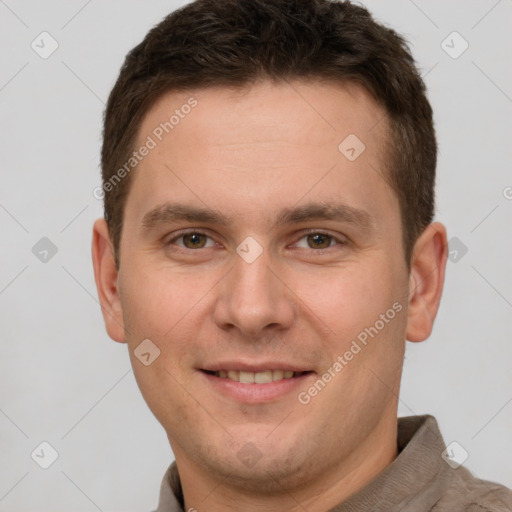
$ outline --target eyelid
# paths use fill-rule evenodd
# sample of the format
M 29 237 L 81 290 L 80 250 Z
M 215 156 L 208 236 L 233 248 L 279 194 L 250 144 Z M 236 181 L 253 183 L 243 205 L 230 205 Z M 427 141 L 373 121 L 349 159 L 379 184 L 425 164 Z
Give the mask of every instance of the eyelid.
M 174 233 L 171 239 L 164 242 L 165 247 L 172 244 L 181 238 L 188 234 L 197 234 L 205 236 L 215 242 L 216 244 L 221 245 L 213 239 L 213 237 L 204 230 L 199 228 L 200 229 L 187 228 L 189 229 L 184 229 Z M 196 249 L 191 249 L 179 247 L 182 249 L 189 251 L 198 250 Z
M 300 240 L 306 236 L 313 234 L 317 234 L 324 235 L 329 237 L 338 243 L 323 249 L 315 249 L 311 248 L 305 249 L 315 252 L 319 252 L 327 250 L 336 245 L 340 245 L 340 246 L 348 244 L 348 238 L 338 235 L 336 235 L 327 230 L 310 228 L 305 230 L 301 230 L 300 235 L 293 244 L 295 244 Z
M 341 246 L 345 245 L 349 242 L 345 237 L 333 234 L 327 230 L 310 228 L 300 231 L 300 236 L 296 238 L 292 245 L 296 244 L 299 241 L 310 234 L 318 234 L 328 236 L 337 243 L 323 249 L 304 248 L 313 252 L 321 252 L 337 245 Z M 172 238 L 164 243 L 164 245 L 171 245 L 179 239 L 188 234 L 197 234 L 205 236 L 215 242 L 215 244 L 223 246 L 213 238 L 207 231 L 200 228 L 187 228 L 189 229 L 184 229 L 174 234 Z M 211 248 L 209 247 L 204 247 L 197 249 L 190 249 L 185 247 L 177 246 L 184 251 L 196 251 L 200 249 Z

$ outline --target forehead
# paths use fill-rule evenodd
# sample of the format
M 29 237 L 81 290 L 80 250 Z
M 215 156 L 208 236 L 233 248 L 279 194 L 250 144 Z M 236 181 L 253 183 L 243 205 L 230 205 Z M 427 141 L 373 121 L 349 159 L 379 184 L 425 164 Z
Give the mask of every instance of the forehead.
M 209 144 L 226 144 L 228 136 L 232 143 L 284 142 L 304 142 L 310 145 L 327 143 L 329 134 L 334 142 L 352 127 L 370 145 L 387 135 L 387 116 L 385 111 L 362 86 L 349 82 L 341 83 L 313 81 L 282 81 L 275 83 L 263 80 L 238 87 L 215 86 L 188 92 L 169 92 L 160 97 L 144 117 L 138 132 L 139 142 L 152 132 L 157 139 L 169 135 L 178 143 L 183 136 L 195 135 L 196 139 Z M 167 125 L 168 131 L 159 125 L 170 122 L 172 128 Z M 193 99 L 196 106 L 188 108 Z
M 370 203 L 376 199 L 366 192 L 372 188 L 390 196 L 383 179 L 387 141 L 388 120 L 385 112 L 362 87 L 355 85 L 296 81 L 278 83 L 260 82 L 241 88 L 215 87 L 184 92 L 170 92 L 161 97 L 144 117 L 138 132 L 136 147 L 143 146 L 151 138 L 152 148 L 138 164 L 133 175 L 129 200 L 140 211 L 169 200 L 171 196 L 184 197 L 195 203 L 233 209 L 238 205 L 247 208 L 249 199 L 254 211 L 268 210 L 273 204 L 295 203 L 307 194 L 311 200 L 315 194 L 332 194 L 324 200 L 331 201 L 341 194 L 350 204 L 359 201 Z

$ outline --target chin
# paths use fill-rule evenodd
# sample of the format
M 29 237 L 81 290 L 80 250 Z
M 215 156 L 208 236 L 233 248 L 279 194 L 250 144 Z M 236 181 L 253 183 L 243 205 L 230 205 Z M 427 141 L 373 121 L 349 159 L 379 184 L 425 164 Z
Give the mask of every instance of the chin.
M 311 439 L 308 443 L 304 442 L 304 436 L 296 436 L 284 431 L 280 436 L 277 431 L 268 435 L 273 429 L 254 425 L 250 431 L 246 428 L 238 432 L 236 438 L 227 436 L 222 439 L 212 440 L 194 450 L 194 459 L 196 464 L 202 471 L 219 476 L 220 480 L 229 479 L 230 485 L 234 486 L 247 493 L 282 493 L 284 487 L 292 488 L 300 485 L 311 478 L 314 470 L 310 462 L 313 458 L 314 452 L 318 453 L 319 447 L 311 444 Z
M 293 458 L 283 456 L 276 454 L 271 457 L 265 454 L 253 465 L 248 465 L 235 458 L 221 460 L 207 461 L 207 467 L 212 473 L 219 475 L 222 479 L 229 478 L 230 486 L 237 487 L 240 491 L 252 494 L 281 494 L 284 488 L 293 488 L 302 484 L 308 480 L 310 469 L 295 448 Z M 206 461 L 202 459 L 203 467 Z

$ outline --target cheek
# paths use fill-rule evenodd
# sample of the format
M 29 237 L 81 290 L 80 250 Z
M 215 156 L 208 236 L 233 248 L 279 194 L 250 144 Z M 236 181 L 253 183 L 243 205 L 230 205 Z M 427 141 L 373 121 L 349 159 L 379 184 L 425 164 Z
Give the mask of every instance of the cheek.
M 182 386 L 189 387 L 187 380 L 190 374 L 191 340 L 195 339 L 190 327 L 197 324 L 193 319 L 194 313 L 200 310 L 194 308 L 205 292 L 170 269 L 154 268 L 150 272 L 143 266 L 127 266 L 131 270 L 120 275 L 120 294 L 131 362 L 137 383 L 146 402 L 157 419 L 167 426 L 173 425 L 177 418 L 184 418 L 193 415 L 197 405 L 184 390 Z M 146 338 L 152 341 L 159 350 L 158 356 L 147 366 L 136 356 L 138 347 Z
M 331 269 L 323 275 L 318 274 L 297 280 L 298 284 L 296 290 L 297 295 L 307 307 L 326 328 L 335 343 L 342 343 L 342 340 L 350 340 L 366 327 L 374 324 L 382 313 L 386 312 L 399 299 L 401 287 L 396 283 L 396 274 L 384 263 L 377 265 L 372 257 L 370 264 L 353 265 L 346 268 Z
M 129 272 L 120 276 L 120 292 L 124 318 L 128 332 L 127 337 L 134 342 L 136 338 L 141 336 L 163 341 L 180 331 L 183 320 L 194 314 L 194 308 L 201 300 L 213 285 L 213 277 L 204 274 L 200 277 L 189 273 L 185 274 L 165 266 L 152 266 L 151 269 L 142 265 L 132 265 Z
M 198 351 L 197 340 L 206 337 L 199 335 L 206 324 L 205 319 L 208 314 L 209 294 L 220 277 L 215 272 L 205 273 L 181 272 L 168 266 L 154 265 L 150 267 L 142 265 L 127 267 L 131 270 L 120 276 L 120 292 L 127 339 L 135 375 L 141 389 L 155 415 L 157 415 L 159 397 L 163 396 L 162 389 L 168 389 L 176 404 L 180 404 L 181 389 L 180 384 L 191 376 Z M 147 368 L 136 359 L 134 352 L 144 339 L 150 339 L 160 350 L 158 358 Z M 181 400 L 187 400 L 186 394 Z
M 164 359 L 165 355 L 161 354 L 150 366 L 145 366 L 136 359 L 132 351 L 130 355 L 135 377 L 139 388 L 149 408 L 160 423 L 165 426 L 167 431 L 179 431 L 183 429 L 183 425 L 193 424 L 193 419 L 200 414 L 198 403 L 192 397 L 196 394 L 190 390 L 185 378 L 169 364 L 170 357 Z
M 335 321 L 334 330 L 338 333 L 335 357 L 342 355 L 348 366 L 344 379 L 351 375 L 355 388 L 372 396 L 373 390 L 380 389 L 382 385 L 375 376 L 374 371 L 393 388 L 396 384 L 396 372 L 401 362 L 405 345 L 404 341 L 405 337 L 407 303 L 404 300 L 404 291 L 407 298 L 407 279 L 392 258 L 388 259 L 382 258 L 379 265 L 361 267 L 357 273 L 345 279 L 343 283 L 348 294 L 339 299 L 339 311 L 333 311 L 332 316 Z M 381 390 L 386 396 L 389 389 L 385 386 Z

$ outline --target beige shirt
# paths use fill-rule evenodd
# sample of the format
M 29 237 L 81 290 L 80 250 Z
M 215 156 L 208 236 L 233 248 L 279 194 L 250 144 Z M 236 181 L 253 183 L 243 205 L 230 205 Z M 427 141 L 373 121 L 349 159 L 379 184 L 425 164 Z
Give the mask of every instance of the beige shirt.
M 442 454 L 446 448 L 435 418 L 429 415 L 398 418 L 398 457 L 385 469 L 364 487 L 328 512 L 498 512 L 512 512 L 512 490 L 493 482 L 478 479 L 462 466 L 454 468 L 443 459 Z M 176 463 L 172 462 L 162 481 L 158 508 L 156 512 L 183 512 L 183 497 Z

